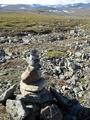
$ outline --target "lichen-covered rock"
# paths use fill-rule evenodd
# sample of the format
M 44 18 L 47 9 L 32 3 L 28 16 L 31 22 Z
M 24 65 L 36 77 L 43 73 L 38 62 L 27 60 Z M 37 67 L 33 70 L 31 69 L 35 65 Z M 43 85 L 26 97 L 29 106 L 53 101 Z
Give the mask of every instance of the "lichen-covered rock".
M 28 115 L 28 111 L 23 103 L 19 100 L 7 100 L 6 105 L 6 109 L 7 113 L 9 113 L 12 119 L 15 120 L 21 120 L 25 119 Z

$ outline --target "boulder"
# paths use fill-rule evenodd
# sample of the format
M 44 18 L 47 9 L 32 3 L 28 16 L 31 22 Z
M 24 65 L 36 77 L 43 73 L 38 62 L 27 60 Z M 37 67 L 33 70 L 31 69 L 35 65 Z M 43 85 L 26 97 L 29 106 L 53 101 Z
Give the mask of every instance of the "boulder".
M 12 97 L 14 95 L 14 91 L 15 91 L 17 85 L 16 84 L 12 86 L 3 93 L 0 97 L 0 103 L 4 102 L 8 99 Z
M 61 94 L 62 93 L 58 93 L 54 88 L 50 88 L 50 90 L 52 94 L 56 99 L 58 104 L 61 108 L 61 109 L 65 111 L 69 111 L 70 110 L 72 106 L 77 104 L 77 100 L 74 99 L 74 100 L 69 99 Z
M 29 114 L 28 111 L 23 103 L 19 100 L 7 100 L 6 105 L 6 109 L 7 113 L 9 113 L 11 117 L 11 119 L 16 120 L 24 120 L 28 115 Z

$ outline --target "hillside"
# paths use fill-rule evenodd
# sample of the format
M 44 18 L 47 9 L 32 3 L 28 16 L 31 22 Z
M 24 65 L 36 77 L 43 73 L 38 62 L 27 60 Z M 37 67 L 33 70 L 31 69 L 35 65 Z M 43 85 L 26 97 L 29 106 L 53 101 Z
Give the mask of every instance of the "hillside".
M 38 50 L 40 58 L 41 67 L 42 75 L 48 82 L 48 87 L 52 86 L 62 93 L 62 94 L 70 99 L 77 99 L 80 103 L 80 104 L 90 108 L 90 101 L 89 103 L 90 95 L 90 17 L 79 17 L 81 16 L 76 17 L 61 15 L 63 16 L 52 14 L 41 14 L 34 11 L 35 12 L 26 12 L 20 11 L 16 12 L 8 11 L 9 12 L 2 11 L 4 12 L 0 12 L 0 95 L 3 93 L 14 84 L 17 84 L 18 86 L 17 90 L 15 91 L 15 95 L 19 93 L 19 84 L 21 79 L 21 75 L 23 71 L 25 71 L 27 64 L 26 60 L 29 56 L 30 52 L 34 48 Z M 1 120 L 9 120 L 8 118 L 8 114 L 6 113 L 5 108 L 0 103 L 0 116 Z M 0 100 L 1 98 L 2 100 L 2 96 L 0 96 Z
M 55 15 L 51 14 L 51 15 L 40 14 L 29 12 L 1 12 L 0 15 L 0 36 L 9 35 L 15 35 L 20 34 L 22 35 L 30 33 L 36 34 L 40 34 L 45 33 L 43 34 L 51 33 L 55 31 L 59 32 L 60 30 L 63 31 L 67 31 L 78 25 L 80 25 L 80 24 L 84 26 L 87 31 L 88 29 L 88 33 L 90 29 L 90 19 L 88 16 L 87 18 L 85 17 L 81 18 L 83 17 L 73 17 L 63 16 Z

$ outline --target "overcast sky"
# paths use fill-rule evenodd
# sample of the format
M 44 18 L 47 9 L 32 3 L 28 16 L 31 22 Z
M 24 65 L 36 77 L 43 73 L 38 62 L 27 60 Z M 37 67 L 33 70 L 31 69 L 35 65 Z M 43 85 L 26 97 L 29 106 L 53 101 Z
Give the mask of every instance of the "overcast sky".
M 76 3 L 81 3 L 79 2 L 84 3 L 90 3 L 90 0 L 0 0 L 0 4 L 49 4 L 47 5 L 52 4 L 50 5 L 59 4 L 63 4 Z

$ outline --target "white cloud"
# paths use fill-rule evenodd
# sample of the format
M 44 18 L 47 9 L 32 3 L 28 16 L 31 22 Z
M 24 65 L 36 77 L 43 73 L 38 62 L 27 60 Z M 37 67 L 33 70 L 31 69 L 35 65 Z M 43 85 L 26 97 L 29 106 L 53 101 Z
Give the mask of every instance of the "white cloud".
M 85 3 L 90 2 L 90 0 L 1 0 L 0 3 L 1 4 L 63 4 L 76 3 L 81 3 L 79 2 Z

